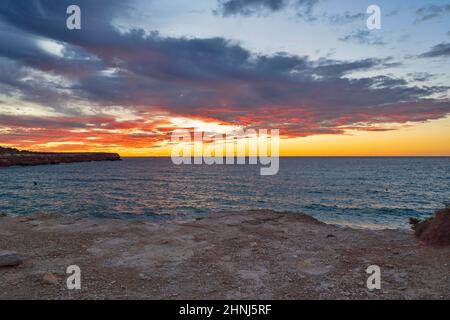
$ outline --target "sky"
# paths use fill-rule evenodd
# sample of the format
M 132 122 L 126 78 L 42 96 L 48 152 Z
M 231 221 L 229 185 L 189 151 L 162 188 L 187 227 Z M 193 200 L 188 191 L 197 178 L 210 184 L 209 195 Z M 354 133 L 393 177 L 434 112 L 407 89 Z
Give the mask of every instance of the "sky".
M 170 156 L 170 134 L 185 129 L 217 133 L 231 132 L 241 129 L 280 129 L 282 156 L 450 156 L 450 1 L 350 0 L 163 0 L 1 0 L 0 5 L 0 145 L 39 151 L 113 151 L 125 156 Z M 69 30 L 66 25 L 68 6 L 74 4 L 81 8 L 81 30 Z M 369 30 L 366 24 L 369 15 L 366 11 L 371 4 L 381 8 L 381 29 Z

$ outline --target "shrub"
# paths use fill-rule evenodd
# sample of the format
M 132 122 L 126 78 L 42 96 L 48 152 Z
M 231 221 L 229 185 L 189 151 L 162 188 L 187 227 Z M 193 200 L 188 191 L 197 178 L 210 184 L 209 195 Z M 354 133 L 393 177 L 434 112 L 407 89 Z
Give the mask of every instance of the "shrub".
M 412 229 L 415 230 L 417 226 L 421 221 L 422 223 L 422 220 L 417 218 L 409 218 L 409 224 L 410 224 Z
M 446 204 L 445 208 L 437 211 L 435 215 L 427 219 L 423 220 L 412 218 L 410 219 L 410 223 L 413 229 L 416 236 L 422 241 L 427 244 L 431 245 L 446 246 L 450 245 L 450 206 Z

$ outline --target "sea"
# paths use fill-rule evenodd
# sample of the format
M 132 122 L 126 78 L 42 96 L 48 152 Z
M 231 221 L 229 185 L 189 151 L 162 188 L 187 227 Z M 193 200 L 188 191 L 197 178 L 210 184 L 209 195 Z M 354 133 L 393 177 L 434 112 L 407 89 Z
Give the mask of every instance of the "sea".
M 282 212 L 305 213 L 325 222 L 358 228 L 380 229 L 391 228 L 409 229 L 409 217 L 426 218 L 450 201 L 450 158 L 446 157 L 286 157 L 280 159 L 280 169 L 278 175 L 261 177 L 259 165 L 174 165 L 170 158 L 128 158 L 115 162 L 95 162 L 37 166 L 0 168 L 0 213 L 12 215 L 24 215 L 38 213 L 58 214 L 105 218 L 162 220 L 179 219 L 190 219 L 216 212 L 240 211 L 266 209 Z

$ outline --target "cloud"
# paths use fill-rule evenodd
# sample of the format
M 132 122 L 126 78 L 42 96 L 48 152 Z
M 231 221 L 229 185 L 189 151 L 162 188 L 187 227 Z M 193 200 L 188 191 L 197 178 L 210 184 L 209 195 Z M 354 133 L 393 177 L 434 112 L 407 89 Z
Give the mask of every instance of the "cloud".
M 450 43 L 440 43 L 440 44 L 433 46 L 429 51 L 424 53 L 420 55 L 420 57 L 425 58 L 447 57 L 450 57 Z
M 343 37 L 339 38 L 340 41 L 347 42 L 353 42 L 366 45 L 385 45 L 386 43 L 378 36 L 374 35 L 374 31 L 364 30 L 361 30 L 361 29 Z
M 441 17 L 445 15 L 450 14 L 450 3 L 446 3 L 448 4 L 436 5 L 429 5 L 419 8 L 416 12 L 417 17 L 415 21 L 415 23 L 419 23 L 435 19 Z
M 425 82 L 435 78 L 435 75 L 431 74 L 427 72 L 416 72 L 412 73 L 408 73 L 407 76 L 413 81 L 421 82 Z
M 245 16 L 261 12 L 261 11 L 266 10 L 273 12 L 279 11 L 283 9 L 288 5 L 287 0 L 227 0 L 223 1 L 219 1 L 219 12 L 221 12 L 223 16 L 240 15 L 245 15 Z
M 218 0 L 219 7 L 215 12 L 225 17 L 239 15 L 243 16 L 256 15 L 260 15 L 266 13 L 271 13 L 281 11 L 285 9 L 290 8 L 295 11 L 298 16 L 308 19 L 313 19 L 312 14 L 313 9 L 319 2 L 319 0 Z
M 130 121 L 118 121 L 113 117 L 106 115 L 102 115 L 78 117 L 42 117 L 18 115 L 14 116 L 0 115 L 0 141 L 5 144 L 40 150 L 57 150 L 62 148 L 66 150 L 93 149 L 91 150 L 126 148 L 131 146 L 135 148 L 146 148 L 158 145 L 160 141 L 170 139 L 169 133 L 175 129 L 164 119 L 153 121 L 141 119 Z
M 101 5 L 102 1 L 82 1 L 52 0 L 31 2 L 18 0 L 3 0 L 0 5 L 0 22 L 6 26 L 0 34 L 0 88 L 8 97 L 53 108 L 61 117 L 31 117 L 18 114 L 2 118 L 0 124 L 9 133 L 0 137 L 9 141 L 38 140 L 42 143 L 46 139 L 59 140 L 72 134 L 82 141 L 91 138 L 105 146 L 120 145 L 143 146 L 148 136 L 150 144 L 167 137 L 167 132 L 161 129 L 160 116 L 165 121 L 171 117 L 185 117 L 226 124 L 252 127 L 279 128 L 284 136 L 299 137 L 320 134 L 340 134 L 351 128 L 374 130 L 382 123 L 391 122 L 402 123 L 442 118 L 450 113 L 449 100 L 439 100 L 430 98 L 439 93 L 447 92 L 448 87 L 430 86 L 414 86 L 406 80 L 385 76 L 358 78 L 348 77 L 354 72 L 384 68 L 395 64 L 392 58 L 371 58 L 353 61 L 339 61 L 324 58 L 314 61 L 307 57 L 281 52 L 269 55 L 250 51 L 240 44 L 220 37 L 208 39 L 164 37 L 157 32 L 149 32 L 139 29 L 120 31 L 113 24 L 116 14 L 125 10 L 122 1 L 104 1 L 105 11 Z M 75 2 L 81 6 L 83 15 L 82 32 L 65 29 L 65 7 Z M 104 113 L 103 109 L 115 106 L 139 116 L 137 120 L 125 121 Z M 62 47 L 59 56 L 39 45 L 43 39 Z M 171 128 L 170 122 L 165 128 Z
M 364 21 L 366 17 L 366 13 L 352 13 L 348 11 L 343 12 L 345 13 L 339 14 L 329 15 L 328 18 L 329 23 L 333 24 L 342 25 L 351 23 L 357 21 Z
M 342 25 L 351 23 L 359 20 L 363 20 L 366 16 L 365 12 L 353 13 L 346 11 L 342 13 L 330 14 L 323 14 L 322 16 L 314 15 L 314 9 L 318 6 L 321 1 L 319 0 L 218 0 L 218 9 L 214 10 L 214 13 L 224 17 L 237 16 L 259 16 L 282 11 L 287 10 L 294 12 L 296 16 L 309 21 L 320 19 L 327 23 Z
M 387 17 L 392 17 L 398 15 L 400 11 L 399 9 L 394 9 L 396 10 L 393 10 L 386 14 Z

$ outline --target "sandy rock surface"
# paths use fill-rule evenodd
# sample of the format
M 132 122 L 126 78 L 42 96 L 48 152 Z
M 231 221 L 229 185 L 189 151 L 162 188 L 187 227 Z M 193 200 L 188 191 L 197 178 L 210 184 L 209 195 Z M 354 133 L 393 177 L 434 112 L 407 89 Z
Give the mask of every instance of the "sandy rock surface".
M 305 215 L 262 211 L 249 212 L 213 214 L 205 218 L 192 221 L 152 222 L 97 219 L 80 219 L 61 216 L 40 215 L 24 217 L 0 217 L 0 250 L 14 251 L 24 257 L 23 263 L 14 267 L 0 268 L 0 299 L 234 299 L 450 299 L 450 248 L 428 247 L 415 238 L 412 232 L 391 230 L 381 231 L 349 229 L 325 224 Z M 82 290 L 68 290 L 66 286 L 66 268 L 75 264 L 81 268 Z M 368 275 L 365 270 L 371 265 L 378 265 L 381 269 L 381 290 L 369 290 L 366 285 Z

